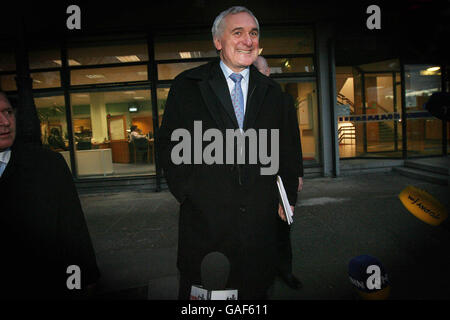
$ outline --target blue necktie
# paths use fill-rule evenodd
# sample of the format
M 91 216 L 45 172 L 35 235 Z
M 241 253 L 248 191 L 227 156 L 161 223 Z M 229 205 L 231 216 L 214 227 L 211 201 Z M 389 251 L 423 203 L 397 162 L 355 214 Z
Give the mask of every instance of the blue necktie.
M 241 129 L 243 128 L 244 116 L 244 101 L 243 94 L 241 86 L 241 81 L 243 77 L 241 74 L 232 73 L 229 77 L 234 83 L 235 81 L 235 85 L 231 93 L 232 102 L 235 112 L 238 124 Z
M 0 162 L 0 177 L 1 177 L 6 167 L 6 163 L 5 163 L 1 161 Z

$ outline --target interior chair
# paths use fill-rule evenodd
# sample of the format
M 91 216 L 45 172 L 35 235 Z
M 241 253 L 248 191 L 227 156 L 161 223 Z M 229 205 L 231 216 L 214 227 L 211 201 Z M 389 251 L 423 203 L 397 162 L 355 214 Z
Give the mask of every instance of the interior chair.
M 132 152 L 135 164 L 137 163 L 137 159 L 138 155 L 141 155 L 146 154 L 147 163 L 148 162 L 150 162 L 150 146 L 149 141 L 145 138 L 135 138 L 137 139 L 133 139 L 131 143 L 132 147 Z

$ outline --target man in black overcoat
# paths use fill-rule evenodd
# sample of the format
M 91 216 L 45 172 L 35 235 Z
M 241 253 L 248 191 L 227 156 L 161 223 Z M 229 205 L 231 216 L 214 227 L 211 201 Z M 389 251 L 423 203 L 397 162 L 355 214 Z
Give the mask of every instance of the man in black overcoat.
M 279 230 L 278 235 L 279 239 L 278 248 L 279 255 L 278 272 L 279 275 L 287 285 L 293 289 L 300 289 L 302 285 L 301 281 L 292 273 L 292 249 L 290 235 L 290 226 L 281 220 L 278 220 L 278 224 Z M 294 170 L 291 174 L 299 177 L 298 184 L 298 191 L 300 192 L 303 188 L 303 167 L 302 152 L 299 128 L 294 100 L 290 94 L 284 91 L 284 99 L 291 114 L 289 118 L 290 125 L 289 126 L 291 134 L 290 136 L 291 146 L 291 158 L 294 162 L 288 166 L 290 169 Z M 254 66 L 263 74 L 269 77 L 271 72 L 270 68 L 265 58 L 261 56 L 259 56 L 254 63 Z M 280 204 L 278 210 L 283 210 Z
M 285 183 L 290 204 L 295 205 L 297 194 L 297 176 L 291 175 L 289 165 L 293 163 L 287 142 L 289 138 L 287 130 L 289 113 L 283 101 L 283 94 L 278 84 L 260 73 L 252 65 L 259 53 L 259 26 L 257 20 L 250 11 L 242 7 L 233 7 L 221 13 L 216 19 L 212 29 L 214 44 L 220 55 L 220 61 L 214 61 L 182 73 L 175 78 L 168 96 L 164 115 L 158 138 L 161 163 L 170 190 L 180 204 L 178 251 L 177 265 L 180 272 L 179 299 L 188 299 L 191 284 L 201 284 L 200 269 L 202 260 L 209 252 L 220 251 L 228 257 L 231 266 L 227 286 L 239 290 L 239 299 L 265 299 L 274 279 L 277 259 L 277 211 L 279 202 L 276 175 L 280 175 Z M 260 133 L 262 128 L 267 130 L 268 154 L 272 153 L 272 166 L 279 159 L 278 170 L 269 174 L 262 174 L 261 168 L 270 166 L 259 158 L 256 164 L 246 159 L 245 163 L 222 161 L 212 163 L 187 161 L 183 162 L 173 161 L 180 142 L 172 137 L 172 133 L 181 131 L 190 133 L 191 154 L 183 153 L 183 157 L 198 157 L 194 141 L 198 135 L 195 121 L 201 121 L 202 132 L 212 129 L 220 131 L 224 137 L 229 129 L 244 132 L 253 129 Z M 247 157 L 253 146 L 248 142 L 243 149 L 238 145 L 234 150 L 236 155 L 244 150 Z M 244 107 L 244 118 L 240 112 L 241 105 L 238 81 L 241 85 Z M 279 133 L 277 142 L 271 141 L 275 131 Z M 211 142 L 203 141 L 202 150 Z M 283 211 L 280 216 L 285 219 Z
M 60 299 L 85 298 L 99 277 L 99 273 L 93 248 L 84 216 L 71 174 L 64 159 L 59 153 L 22 143 L 20 137 L 16 137 L 16 113 L 21 111 L 0 91 L 0 188 L 1 206 L 0 223 L 2 230 L 0 237 L 0 250 L 2 259 L 0 264 L 1 284 L 1 299 Z

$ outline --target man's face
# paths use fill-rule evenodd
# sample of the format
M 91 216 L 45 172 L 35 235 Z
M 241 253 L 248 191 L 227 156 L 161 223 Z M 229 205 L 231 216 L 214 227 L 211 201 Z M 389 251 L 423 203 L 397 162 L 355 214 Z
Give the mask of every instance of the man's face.
M 5 95 L 0 94 L 0 152 L 1 152 L 12 146 L 14 142 L 16 134 L 16 124 L 14 111 L 8 101 L 4 96 Z
M 259 36 L 257 26 L 252 16 L 245 12 L 243 12 L 236 14 L 230 14 L 226 16 L 222 22 L 224 27 L 222 34 L 219 38 L 213 39 L 217 50 L 221 50 L 220 56 L 222 60 L 229 68 L 235 72 L 240 72 L 252 64 L 257 58 L 259 50 Z

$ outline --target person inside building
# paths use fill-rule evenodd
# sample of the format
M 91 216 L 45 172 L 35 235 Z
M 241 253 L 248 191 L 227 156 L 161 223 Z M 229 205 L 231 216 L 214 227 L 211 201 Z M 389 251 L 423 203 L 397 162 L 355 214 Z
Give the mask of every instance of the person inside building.
M 132 125 L 130 128 L 130 141 L 133 141 L 135 139 L 145 138 L 146 140 L 147 136 L 143 134 L 142 135 L 142 131 L 135 125 Z
M 289 287 L 293 289 L 299 289 L 303 286 L 301 282 L 292 272 L 292 249 L 290 237 L 290 226 L 280 219 L 278 221 L 278 248 L 279 255 L 278 274 Z M 288 93 L 284 93 L 286 104 L 291 114 L 289 117 L 290 123 L 289 127 L 292 133 L 291 139 L 290 140 L 292 144 L 292 152 L 296 156 L 293 158 L 295 161 L 291 167 L 297 171 L 294 174 L 298 176 L 298 191 L 300 192 L 303 188 L 303 164 L 301 144 L 297 114 L 292 96 Z M 269 77 L 271 72 L 266 59 L 259 55 L 254 63 L 255 67 L 263 74 Z M 278 208 L 279 211 L 283 211 L 281 203 Z
M 219 54 L 220 59 L 186 71 L 176 77 L 170 89 L 160 131 L 157 138 L 162 167 L 170 190 L 180 204 L 180 211 L 177 266 L 180 272 L 179 299 L 188 299 L 192 285 L 201 284 L 201 267 L 203 259 L 210 253 L 217 251 L 225 255 L 231 265 L 226 288 L 237 288 L 239 300 L 258 299 L 267 299 L 276 274 L 277 246 L 278 193 L 275 174 L 281 175 L 285 183 L 290 204 L 296 203 L 298 178 L 289 167 L 295 161 L 287 143 L 288 127 L 288 113 L 280 86 L 274 81 L 259 73 L 253 64 L 259 53 L 259 23 L 251 11 L 243 7 L 232 7 L 219 14 L 214 21 L 212 29 L 213 42 Z M 205 129 L 215 129 L 223 135 L 227 129 L 239 133 L 247 130 L 263 128 L 270 129 L 270 136 L 279 133 L 279 139 L 268 147 L 276 150 L 278 146 L 279 152 L 273 155 L 279 159 L 278 172 L 274 174 L 262 174 L 261 170 L 265 165 L 259 159 L 257 164 L 219 161 L 212 164 L 173 161 L 172 154 L 178 144 L 171 135 L 178 129 L 192 137 L 190 145 L 193 157 L 203 156 L 196 153 L 194 128 L 200 124 Z M 239 152 L 249 154 L 253 147 L 248 144 L 233 147 L 233 157 Z M 280 212 L 282 219 L 286 220 L 284 212 Z
M 66 146 L 61 134 L 60 130 L 57 128 L 52 128 L 50 132 L 50 136 L 48 138 L 48 143 L 51 148 L 56 151 L 63 150 L 63 151 L 66 150 Z
M 2 284 L 1 297 L 7 299 L 65 299 L 89 297 L 100 275 L 93 247 L 84 215 L 71 173 L 63 157 L 58 153 L 39 146 L 24 143 L 20 136 L 20 111 L 15 100 L 8 97 L 0 91 L 0 185 L 1 207 L 0 223 L 2 227 L 0 246 L 2 257 L 0 272 L 2 276 Z

